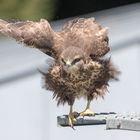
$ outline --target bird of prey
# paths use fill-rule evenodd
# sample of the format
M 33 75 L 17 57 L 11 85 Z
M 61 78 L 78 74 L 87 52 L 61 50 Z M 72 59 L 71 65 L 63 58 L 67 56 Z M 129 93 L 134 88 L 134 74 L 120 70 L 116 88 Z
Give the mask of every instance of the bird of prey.
M 10 21 L 0 20 L 0 33 L 4 34 L 13 38 L 29 47 L 33 47 L 38 49 L 44 53 L 54 58 L 54 62 L 49 68 L 48 72 L 44 74 L 45 88 L 49 90 L 53 91 L 53 96 L 57 101 L 58 105 L 68 103 L 70 110 L 68 116 L 68 120 L 69 126 L 73 127 L 74 115 L 73 110 L 73 106 L 75 99 L 80 99 L 78 98 L 83 97 L 87 100 L 87 104 L 85 110 L 80 113 L 79 112 L 80 116 L 93 115 L 95 114 L 90 108 L 90 104 L 92 100 L 98 97 L 103 97 L 107 91 L 108 84 L 109 80 L 116 80 L 119 73 L 112 63 L 111 60 L 104 57 L 110 49 L 109 46 L 109 41 L 107 33 L 107 28 L 102 26 L 96 22 L 94 18 L 75 18 L 75 19 L 68 21 L 63 27 L 61 31 L 55 32 L 51 27 L 47 20 L 42 19 L 38 22 L 28 21 L 20 21 L 16 22 Z

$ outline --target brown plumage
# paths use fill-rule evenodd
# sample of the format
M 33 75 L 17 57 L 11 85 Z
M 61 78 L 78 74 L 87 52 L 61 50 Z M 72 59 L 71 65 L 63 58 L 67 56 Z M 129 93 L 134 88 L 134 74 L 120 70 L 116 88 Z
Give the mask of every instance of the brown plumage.
M 44 86 L 45 88 L 50 90 L 54 92 L 54 96 L 57 100 L 58 101 L 58 105 L 61 104 L 67 103 L 72 106 L 75 100 L 75 99 L 81 97 L 88 98 L 88 100 L 92 100 L 100 96 L 100 97 L 104 97 L 105 94 L 107 90 L 108 82 L 109 80 L 113 79 L 117 80 L 116 74 L 118 74 L 118 72 L 111 63 L 110 59 L 106 59 L 108 60 L 98 60 L 94 61 L 90 60 L 82 66 L 84 67 L 80 69 L 76 75 L 74 74 L 68 73 L 64 71 L 62 67 L 56 63 L 50 67 L 49 72 L 46 74 L 44 74 L 45 85 Z
M 44 74 L 45 85 L 44 85 L 46 89 L 52 90 L 57 101 L 58 105 L 61 104 L 67 103 L 71 106 L 70 111 L 68 118 L 69 124 L 72 128 L 74 117 L 72 111 L 72 107 L 76 98 L 83 97 L 87 99 L 87 106 L 85 110 L 79 114 L 82 116 L 95 114 L 89 110 L 90 102 L 95 98 L 100 97 L 104 97 L 105 93 L 106 93 L 109 80 L 113 79 L 116 80 L 119 73 L 116 69 L 112 64 L 110 59 L 106 59 L 102 57 L 109 51 L 108 43 L 107 28 L 104 28 L 96 22 L 94 18 L 77 18 L 66 23 L 63 28 L 61 32 L 54 32 L 47 21 L 43 19 L 38 22 L 29 21 L 19 22 L 11 22 L 0 20 L 0 32 L 14 38 L 18 41 L 23 43 L 30 47 L 34 47 L 37 48 L 48 55 L 54 58 L 55 63 L 50 66 L 48 73 Z
M 59 58 L 59 56 L 63 51 L 66 48 L 70 46 L 74 46 L 79 48 L 83 47 L 81 48 L 89 54 L 87 55 L 99 56 L 97 57 L 102 56 L 108 52 L 109 51 L 108 42 L 107 32 L 106 28 L 102 28 L 100 25 L 95 22 L 94 18 L 86 18 L 88 19 L 83 18 L 79 18 L 72 20 L 65 24 L 61 32 L 54 32 L 50 26 L 50 25 L 47 20 L 43 19 L 40 20 L 40 22 L 27 21 L 23 21 L 15 22 L 5 21 L 0 19 L 0 32 L 16 39 L 16 40 L 25 44 L 29 47 L 34 47 L 39 49 L 46 54 L 55 58 Z M 99 47 L 96 46 L 101 46 Z

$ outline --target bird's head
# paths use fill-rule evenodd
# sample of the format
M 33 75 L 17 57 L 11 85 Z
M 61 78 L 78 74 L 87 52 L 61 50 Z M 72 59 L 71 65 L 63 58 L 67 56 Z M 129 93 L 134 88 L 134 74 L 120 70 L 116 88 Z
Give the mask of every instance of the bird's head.
M 61 54 L 59 59 L 60 63 L 60 64 L 66 72 L 71 73 L 77 72 L 80 68 L 82 68 L 85 62 L 85 54 L 83 50 L 77 47 L 69 47 L 65 49 L 64 49 Z

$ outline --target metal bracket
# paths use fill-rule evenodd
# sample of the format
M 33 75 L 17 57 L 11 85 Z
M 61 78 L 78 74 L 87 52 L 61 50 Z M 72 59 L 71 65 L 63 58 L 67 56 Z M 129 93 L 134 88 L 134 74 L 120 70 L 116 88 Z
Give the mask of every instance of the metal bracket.
M 74 121 L 74 125 L 76 126 L 85 125 L 97 125 L 106 124 L 106 120 L 108 115 L 114 115 L 117 113 L 111 112 L 107 113 L 95 113 L 95 114 L 94 116 L 90 116 L 80 117 L 80 116 L 76 118 L 76 121 Z M 62 116 L 58 116 L 57 119 L 58 125 L 63 126 L 68 126 L 68 115 L 64 115 Z
M 138 113 L 134 112 L 136 113 L 132 113 L 128 112 L 130 113 L 119 113 L 115 115 L 110 117 L 110 115 L 106 121 L 106 129 L 118 129 L 129 130 L 140 131 L 140 112 Z
M 78 121 L 74 121 L 74 126 L 93 125 L 101 125 L 106 124 L 106 129 L 118 129 L 129 130 L 140 131 L 140 112 L 138 113 L 129 113 L 131 112 L 125 113 L 118 113 L 110 112 L 108 113 L 96 113 L 95 116 L 90 116 L 80 117 L 80 116 L 75 119 Z M 68 126 L 68 116 L 66 115 L 62 115 L 64 116 L 58 116 L 57 119 L 58 125 L 65 127 Z

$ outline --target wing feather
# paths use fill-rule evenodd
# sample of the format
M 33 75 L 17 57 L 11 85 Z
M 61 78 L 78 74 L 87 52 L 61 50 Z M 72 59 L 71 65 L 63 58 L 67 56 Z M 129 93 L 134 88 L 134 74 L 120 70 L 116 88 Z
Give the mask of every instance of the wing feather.
M 0 19 L 0 33 L 4 34 L 13 38 L 17 40 L 18 41 L 23 43 L 29 47 L 34 47 L 39 49 L 43 52 L 55 58 L 57 53 L 54 47 L 54 42 L 55 44 L 54 37 L 56 40 L 55 34 L 56 34 L 52 29 L 50 26 L 50 25 L 47 20 L 41 19 L 40 22 L 26 21 L 12 22 L 14 21 L 5 21 Z
M 2 33 L 16 39 L 16 40 L 25 44 L 30 47 L 34 47 L 39 49 L 43 52 L 52 57 L 57 58 L 62 51 L 65 47 L 70 46 L 74 46 L 82 48 L 85 52 L 88 55 L 95 58 L 104 56 L 109 50 L 108 42 L 107 29 L 102 27 L 97 23 L 96 22 L 94 18 L 77 18 L 75 19 L 70 21 L 65 24 L 61 32 L 54 32 L 50 26 L 50 25 L 47 20 L 41 19 L 40 22 L 26 21 L 13 22 L 5 21 L 0 19 L 0 33 Z
M 107 32 L 107 28 L 103 28 L 102 26 L 97 23 L 96 22 L 94 18 L 77 18 L 75 19 L 70 21 L 65 24 L 62 31 L 63 32 L 68 36 L 66 36 L 67 44 L 68 44 L 72 46 L 76 46 L 81 48 L 85 51 L 87 55 L 89 55 L 92 57 L 101 57 L 105 55 L 110 49 L 108 45 L 108 39 Z

